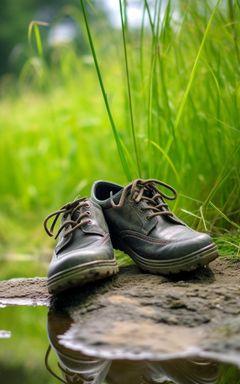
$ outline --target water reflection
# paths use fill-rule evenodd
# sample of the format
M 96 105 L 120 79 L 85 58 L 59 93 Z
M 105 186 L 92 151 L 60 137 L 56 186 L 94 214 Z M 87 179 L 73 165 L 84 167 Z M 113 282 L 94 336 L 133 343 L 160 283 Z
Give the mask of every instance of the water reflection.
M 87 356 L 78 351 L 67 348 L 59 342 L 59 336 L 62 336 L 69 328 L 71 324 L 71 319 L 64 313 L 58 313 L 50 310 L 48 316 L 48 335 L 50 343 L 57 356 L 58 362 L 62 377 L 57 378 L 62 382 L 67 383 L 90 384 L 101 384 L 105 383 L 112 384 L 151 384 L 160 383 L 165 384 L 169 383 L 182 384 L 213 384 L 218 382 L 218 378 L 219 364 L 214 362 L 201 359 L 176 359 L 168 361 L 155 362 L 153 361 L 138 361 L 134 362 L 130 361 L 116 360 L 111 361 Z M 51 369 L 48 363 L 48 353 L 46 359 L 46 365 L 49 371 L 55 376 L 57 375 Z

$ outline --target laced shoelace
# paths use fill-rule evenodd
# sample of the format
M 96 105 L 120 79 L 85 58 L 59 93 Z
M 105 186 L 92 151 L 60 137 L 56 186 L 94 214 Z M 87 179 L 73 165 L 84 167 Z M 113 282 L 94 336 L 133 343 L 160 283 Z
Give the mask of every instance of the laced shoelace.
M 92 382 L 92 378 L 87 379 L 87 378 L 80 374 L 81 373 L 72 372 L 65 370 L 58 362 L 58 366 L 59 368 L 65 376 L 66 377 L 70 378 L 69 379 L 68 381 L 65 380 L 53 371 L 49 364 L 49 359 L 50 353 L 52 349 L 51 345 L 49 345 L 46 352 L 44 363 L 45 361 L 45 366 L 48 372 L 54 377 L 62 383 L 66 384 L 71 383 L 76 383 L 81 381 L 82 384 L 91 384 Z
M 54 236 L 54 229 L 58 219 L 62 215 L 66 216 L 70 214 L 70 219 L 64 221 L 57 232 L 54 238 L 56 239 L 63 230 L 63 229 L 67 229 L 64 234 L 64 238 L 65 237 L 74 232 L 79 227 L 92 221 L 89 218 L 91 212 L 87 211 L 80 213 L 80 209 L 83 207 L 90 207 L 88 201 L 87 203 L 86 198 L 81 198 L 65 205 L 58 210 L 50 214 L 45 218 L 44 223 L 44 228 L 46 232 L 50 237 Z M 49 220 L 54 217 L 50 229 L 48 226 Z M 74 220 L 74 215 L 78 217 Z M 75 214 L 78 213 L 78 215 Z
M 44 359 L 45 365 L 45 366 L 47 370 L 50 374 L 61 382 L 65 384 L 69 384 L 68 383 L 55 373 L 52 369 L 49 364 L 49 359 L 50 353 L 52 349 L 50 345 L 49 345 L 46 352 L 45 357 L 45 361 Z M 59 367 L 59 364 L 58 365 Z
M 177 196 L 176 190 L 168 184 L 156 179 L 149 179 L 145 180 L 141 179 L 137 179 L 123 188 L 121 196 L 119 202 L 116 204 L 113 200 L 113 194 L 111 190 L 110 195 L 111 203 L 113 208 L 121 208 L 125 201 L 127 196 L 129 195 L 130 199 L 138 203 L 141 201 L 146 201 L 148 206 L 146 207 L 141 207 L 142 210 L 149 210 L 154 211 L 146 217 L 149 221 L 152 217 L 160 215 L 173 215 L 172 211 L 169 211 L 168 206 L 164 201 L 164 199 L 171 200 L 175 200 Z M 174 195 L 170 196 L 161 191 L 157 188 L 157 184 L 171 191 Z M 148 192 L 151 197 L 147 196 Z

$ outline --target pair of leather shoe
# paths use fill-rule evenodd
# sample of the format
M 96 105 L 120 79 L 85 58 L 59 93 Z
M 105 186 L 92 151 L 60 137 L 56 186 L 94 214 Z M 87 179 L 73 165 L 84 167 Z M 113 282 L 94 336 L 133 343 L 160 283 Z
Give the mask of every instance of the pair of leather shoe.
M 151 179 L 146 180 L 138 179 L 124 187 L 110 182 L 100 181 L 95 182 L 92 189 L 91 198 L 81 198 L 65 205 L 57 211 L 51 214 L 45 219 L 44 226 L 47 233 L 52 236 L 57 221 L 61 216 L 61 224 L 55 236 L 58 240 L 49 268 L 48 277 L 48 288 L 50 293 L 57 293 L 71 287 L 80 285 L 118 273 L 118 267 L 113 248 L 121 250 L 128 254 L 143 271 L 159 274 L 168 274 L 194 270 L 198 267 L 206 265 L 218 256 L 217 249 L 211 238 L 208 234 L 198 232 L 190 228 L 171 212 L 164 199 L 172 200 L 176 199 L 176 191 L 169 185 L 157 180 Z M 158 185 L 172 191 L 170 196 L 159 190 Z M 54 218 L 50 227 L 48 225 L 50 218 Z

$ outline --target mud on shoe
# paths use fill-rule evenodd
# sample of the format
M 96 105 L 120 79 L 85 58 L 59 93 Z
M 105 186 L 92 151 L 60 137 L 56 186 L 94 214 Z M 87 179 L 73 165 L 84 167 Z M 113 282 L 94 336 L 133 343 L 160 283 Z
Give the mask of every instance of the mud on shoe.
M 101 205 L 106 220 L 108 225 L 112 241 L 114 248 L 122 250 L 130 256 L 142 270 L 153 273 L 167 274 L 193 270 L 200 266 L 206 265 L 216 258 L 218 254 L 216 246 L 209 235 L 205 233 L 198 232 L 190 228 L 172 213 L 166 204 L 165 199 L 172 200 L 176 198 L 176 190 L 164 182 L 153 179 L 146 180 L 138 179 L 124 187 L 110 182 L 99 181 L 94 184 L 92 190 L 92 200 Z M 158 185 L 171 191 L 171 197 L 158 189 Z
M 97 203 L 85 198 L 81 198 L 65 205 L 55 212 L 48 215 L 44 222 L 44 228 L 49 236 L 54 236 L 53 232 L 59 218 L 61 217 L 61 224 L 55 236 L 58 240 L 49 266 L 48 275 L 48 289 L 50 293 L 57 293 L 72 287 L 80 285 L 112 275 L 118 272 L 118 268 L 116 260 L 114 256 L 113 249 L 107 225 L 103 215 L 101 207 Z M 49 228 L 49 222 L 52 218 L 53 220 Z

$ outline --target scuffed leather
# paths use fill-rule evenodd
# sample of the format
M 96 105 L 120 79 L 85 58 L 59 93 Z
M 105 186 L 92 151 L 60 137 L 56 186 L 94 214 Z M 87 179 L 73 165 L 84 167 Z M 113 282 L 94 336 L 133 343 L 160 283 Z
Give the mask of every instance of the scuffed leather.
M 107 190 L 109 190 L 108 194 L 110 197 L 110 191 L 113 186 L 116 193 L 112 197 L 113 201 L 117 203 L 119 201 L 123 187 L 116 184 L 101 181 L 94 184 L 92 190 L 92 199 L 102 206 L 103 212 L 110 231 L 111 238 L 120 239 L 124 245 L 141 256 L 148 259 L 165 259 L 179 257 L 186 254 L 191 253 L 200 248 L 212 244 L 212 240 L 209 235 L 195 231 L 190 228 L 174 215 L 163 215 L 155 216 L 148 220 L 147 216 L 151 214 L 151 210 L 141 210 L 148 205 L 144 200 L 138 203 L 132 200 L 127 196 L 123 206 L 119 207 L 112 207 L 110 199 L 100 200 L 99 197 L 102 187 L 105 191 L 103 194 L 107 195 Z
M 68 235 L 64 239 L 65 228 L 61 233 L 52 258 L 50 265 L 49 264 L 48 277 L 49 277 L 57 273 L 81 264 L 97 260 L 105 260 L 114 259 L 113 249 L 108 229 L 101 207 L 95 202 L 88 198 L 89 207 L 84 207 L 80 209 L 90 211 L 89 219 L 92 222 L 84 225 Z M 67 219 L 67 217 L 63 217 L 62 222 Z

